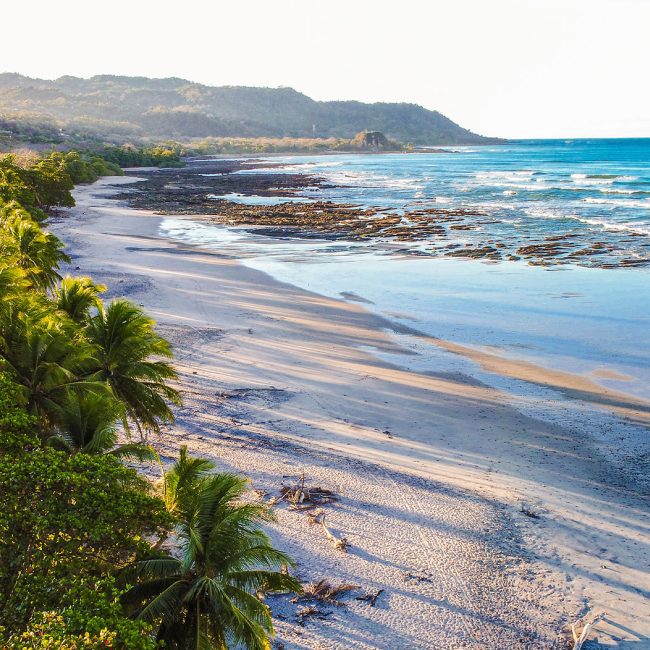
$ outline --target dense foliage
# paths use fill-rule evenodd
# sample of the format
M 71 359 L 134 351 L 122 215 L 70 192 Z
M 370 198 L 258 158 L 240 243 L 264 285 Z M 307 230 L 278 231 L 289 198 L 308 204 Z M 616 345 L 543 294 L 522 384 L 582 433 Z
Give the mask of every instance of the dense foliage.
M 37 116 L 57 120 L 68 130 L 93 126 L 97 132 L 121 142 L 150 137 L 179 139 L 217 137 L 353 138 L 356 133 L 365 130 L 380 131 L 399 141 L 425 145 L 488 143 L 493 140 L 479 136 L 459 126 L 443 115 L 414 104 L 379 103 L 369 104 L 353 101 L 318 102 L 290 88 L 211 87 L 176 78 L 156 79 L 102 75 L 88 79 L 62 77 L 54 81 L 33 79 L 13 74 L 1 74 L 0 79 L 0 112 L 27 111 Z
M 186 152 L 190 154 L 250 154 L 273 153 L 305 153 L 365 151 L 369 148 L 357 140 L 359 134 L 353 138 L 291 138 L 287 137 L 279 138 L 241 138 L 217 137 L 194 140 L 186 146 Z M 392 141 L 381 149 L 389 151 L 404 151 L 408 146 Z
M 273 629 L 268 610 L 253 593 L 300 588 L 294 580 L 276 569 L 290 562 L 284 554 L 272 548 L 258 525 L 271 517 L 263 506 L 242 502 L 245 480 L 228 474 L 216 474 L 209 463 L 183 455 L 158 489 L 122 462 L 125 458 L 150 461 L 159 459 L 145 438 L 173 420 L 172 405 L 180 403 L 179 393 L 168 383 L 175 378 L 169 344 L 155 332 L 153 321 L 138 307 L 124 300 L 102 301 L 104 287 L 85 277 L 61 277 L 59 270 L 67 259 L 61 241 L 43 229 L 49 210 L 75 203 L 70 192 L 74 182 L 90 182 L 102 173 L 116 173 L 114 162 L 75 152 L 55 152 L 44 158 L 16 154 L 0 158 L 0 648 L 87 648 L 224 647 L 240 642 L 250 648 L 266 648 Z M 161 608 L 152 569 L 173 560 L 178 581 L 191 584 L 173 604 L 173 613 Z M 160 547 L 178 541 L 186 559 L 181 565 L 171 556 L 161 554 Z M 180 472 L 189 466 L 203 468 L 191 480 L 177 481 Z M 120 433 L 139 436 L 119 445 Z M 224 592 L 221 598 L 214 597 L 214 589 Z
M 31 217 L 39 221 L 45 217 L 44 213 L 55 207 L 70 207 L 75 204 L 71 192 L 75 184 L 95 182 L 100 176 L 111 175 L 119 175 L 123 173 L 119 166 L 99 156 L 72 152 L 54 152 L 42 158 L 30 152 L 20 154 L 12 153 L 0 157 L 0 207 L 5 209 L 7 204 L 15 201 L 22 208 L 30 212 Z
M 40 443 L 37 420 L 18 407 L 21 394 L 4 374 L 0 380 L 0 402 L 3 414 L 0 425 L 0 620 L 7 634 L 20 647 L 22 635 L 45 625 L 48 634 L 54 633 L 46 622 L 56 616 L 57 635 L 99 635 L 103 629 L 108 631 L 116 647 L 154 647 L 149 640 L 149 626 L 128 620 L 117 606 L 120 593 L 110 577 L 111 572 L 146 554 L 151 546 L 144 538 L 163 536 L 171 522 L 161 499 L 152 494 L 149 484 L 113 457 L 63 453 Z M 135 637 L 141 637 L 141 644 L 134 644 Z
M 163 168 L 166 167 L 177 167 L 182 166 L 181 155 L 183 151 L 182 147 L 176 144 L 137 147 L 132 145 L 125 144 L 121 146 L 107 146 L 99 150 L 102 159 L 121 167 L 141 167 L 154 166 Z
M 55 121 L 48 119 L 34 119 L 33 117 L 25 115 L 18 117 L 14 115 L 0 115 L 0 144 L 4 144 L 10 149 L 15 142 L 30 142 L 34 144 L 56 144 L 63 143 L 65 138 Z

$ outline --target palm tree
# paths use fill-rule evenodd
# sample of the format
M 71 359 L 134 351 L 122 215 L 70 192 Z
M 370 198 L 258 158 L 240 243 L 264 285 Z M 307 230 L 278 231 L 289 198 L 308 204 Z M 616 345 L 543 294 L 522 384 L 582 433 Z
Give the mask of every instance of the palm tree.
M 93 351 L 68 321 L 52 317 L 48 309 L 35 303 L 23 309 L 10 304 L 3 312 L 0 321 L 0 370 L 8 370 L 22 388 L 27 410 L 39 418 L 43 430 L 50 430 L 61 417 L 63 406 L 71 390 L 95 389 L 102 386 L 93 380 L 83 378 L 89 367 Z
M 24 209 L 17 207 L 2 220 L 3 236 L 0 242 L 0 252 L 4 258 L 15 258 L 17 266 L 25 271 L 34 288 L 51 289 L 61 277 L 57 271 L 62 261 L 70 262 L 69 257 L 63 252 L 64 244 L 52 234 L 43 232 L 39 226 Z
M 107 290 L 104 285 L 95 284 L 89 277 L 80 277 L 76 278 L 68 276 L 62 280 L 59 287 L 56 292 L 56 299 L 57 307 L 68 315 L 71 319 L 80 324 L 84 323 L 89 319 L 92 308 L 100 310 L 102 304 L 99 294 Z
M 18 302 L 23 300 L 30 285 L 25 273 L 22 269 L 11 266 L 5 263 L 0 266 L 0 320 L 6 309 Z
M 102 389 L 70 392 L 62 406 L 58 421 L 57 432 L 48 439 L 47 443 L 70 453 L 109 454 L 122 458 L 132 458 L 142 461 L 160 460 L 152 447 L 136 443 L 117 445 L 118 437 L 116 424 L 122 415 L 122 406 L 116 401 L 107 386 L 102 385 Z
M 96 356 L 97 366 L 94 377 L 107 382 L 116 398 L 125 405 L 124 424 L 128 431 L 129 421 L 135 424 L 144 440 L 149 431 L 159 432 L 161 422 L 172 422 L 174 418 L 168 403 L 180 405 L 180 394 L 165 382 L 178 378 L 177 374 L 171 365 L 160 359 L 172 357 L 170 344 L 154 331 L 154 321 L 148 317 L 137 307 L 128 301 L 121 299 L 112 302 L 106 307 L 101 307 L 96 315 L 90 318 L 86 327 L 86 334 L 97 350 Z
M 208 461 L 188 458 L 187 451 L 183 446 L 178 462 L 164 478 L 165 498 L 178 520 L 176 532 L 179 543 L 179 558 L 168 555 L 142 561 L 136 564 L 130 573 L 138 582 L 126 595 L 126 601 L 136 606 L 134 614 L 138 618 L 158 625 L 158 639 L 165 642 L 166 647 L 182 650 L 210 648 L 246 647 L 255 650 L 268 650 L 273 628 L 270 610 L 255 594 L 268 592 L 301 591 L 300 582 L 278 569 L 293 564 L 286 554 L 273 548 L 268 537 L 261 529 L 261 524 L 274 519 L 270 510 L 265 504 L 240 501 L 248 486 L 245 479 L 229 473 L 210 474 L 214 464 Z

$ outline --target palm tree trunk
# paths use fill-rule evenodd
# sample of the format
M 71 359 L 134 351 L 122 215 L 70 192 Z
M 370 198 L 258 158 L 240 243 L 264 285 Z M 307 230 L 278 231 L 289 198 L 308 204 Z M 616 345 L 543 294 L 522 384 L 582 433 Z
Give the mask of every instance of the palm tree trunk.
M 200 599 L 197 599 L 196 606 L 196 633 L 195 646 L 195 650 L 200 650 Z

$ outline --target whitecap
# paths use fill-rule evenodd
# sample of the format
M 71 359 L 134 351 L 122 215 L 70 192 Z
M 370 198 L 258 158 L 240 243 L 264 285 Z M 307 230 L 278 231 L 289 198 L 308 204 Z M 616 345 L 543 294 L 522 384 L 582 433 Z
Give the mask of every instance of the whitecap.
M 602 229 L 615 232 L 627 232 L 645 235 L 650 235 L 650 226 L 636 222 L 625 222 L 615 221 L 599 218 L 586 217 L 573 213 L 566 213 L 556 212 L 546 208 L 528 208 L 524 211 L 529 217 L 562 221 L 562 220 L 575 221 L 591 226 L 596 226 Z
M 335 184 L 346 186 L 395 189 L 406 189 L 423 190 L 422 177 L 400 177 L 378 174 L 374 172 L 364 171 L 348 171 L 326 171 L 321 174 L 325 179 Z
M 588 197 L 581 200 L 586 203 L 602 205 L 611 205 L 616 207 L 633 208 L 641 208 L 650 209 L 650 199 L 641 199 L 637 200 L 623 199 L 614 199 L 602 198 Z
M 577 215 L 570 213 L 558 212 L 549 208 L 529 207 L 524 210 L 526 215 L 534 218 L 558 220 L 574 220 L 579 219 Z
M 610 185 L 621 182 L 629 182 L 637 180 L 637 177 L 628 175 L 602 174 L 593 174 L 575 173 L 570 175 L 575 183 L 579 183 L 583 185 L 591 186 L 596 185 Z
M 598 226 L 605 230 L 619 232 L 623 231 L 637 234 L 650 235 L 650 227 L 633 222 L 614 222 L 603 219 L 595 218 L 589 218 L 576 216 L 575 219 L 585 224 Z
M 532 170 L 504 170 L 500 171 L 486 171 L 474 173 L 475 178 L 480 181 L 504 181 L 514 183 L 529 181 L 536 172 Z
M 612 185 L 616 179 L 612 178 L 594 178 L 587 177 L 579 179 L 581 183 L 579 184 L 588 186 L 601 185 Z
M 255 195 L 244 195 L 236 193 L 228 193 L 230 194 L 219 195 L 209 194 L 206 198 L 213 200 L 226 200 L 235 203 L 246 205 L 276 205 L 286 203 L 305 203 L 312 202 L 313 199 L 291 196 L 272 196 L 268 197 Z
M 603 187 L 598 190 L 603 193 L 616 194 L 630 195 L 637 194 L 642 194 L 638 190 Z

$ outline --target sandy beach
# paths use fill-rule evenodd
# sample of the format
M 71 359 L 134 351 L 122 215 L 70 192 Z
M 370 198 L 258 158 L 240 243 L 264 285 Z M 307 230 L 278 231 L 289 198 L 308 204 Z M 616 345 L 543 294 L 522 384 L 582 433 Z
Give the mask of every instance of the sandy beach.
M 320 526 L 311 524 L 306 513 L 277 503 L 273 540 L 298 561 L 296 573 L 305 583 L 324 579 L 354 585 L 339 605 L 319 604 L 315 613 L 281 596 L 268 601 L 277 617 L 277 648 L 565 648 L 568 623 L 603 615 L 592 635 L 605 647 L 650 648 L 650 530 L 647 495 L 639 478 L 648 471 L 648 457 L 640 457 L 629 473 L 611 461 L 601 440 L 565 426 L 529 416 L 516 409 L 503 393 L 461 373 L 420 372 L 382 360 L 382 354 L 407 360 L 409 355 L 393 334 L 394 324 L 366 310 L 362 302 L 331 299 L 284 284 L 229 257 L 160 237 L 160 216 L 126 207 L 110 198 L 116 186 L 135 179 L 116 177 L 75 189 L 76 206 L 51 223 L 51 230 L 67 244 L 71 273 L 87 275 L 110 286 L 109 296 L 124 296 L 145 307 L 174 346 L 184 404 L 177 412 L 177 422 L 155 444 L 167 460 L 185 443 L 192 453 L 213 458 L 220 467 L 247 474 L 261 498 L 268 500 L 304 475 L 306 484 L 331 489 L 339 499 L 322 507 L 330 531 L 349 542 L 347 553 L 335 548 Z M 577 402 L 586 401 L 638 425 L 648 426 L 648 403 L 605 390 L 569 373 L 547 373 L 533 366 L 475 353 L 475 360 L 494 372 L 562 389 Z M 454 353 L 470 354 L 448 342 L 441 344 Z M 374 604 L 364 597 L 380 592 Z

